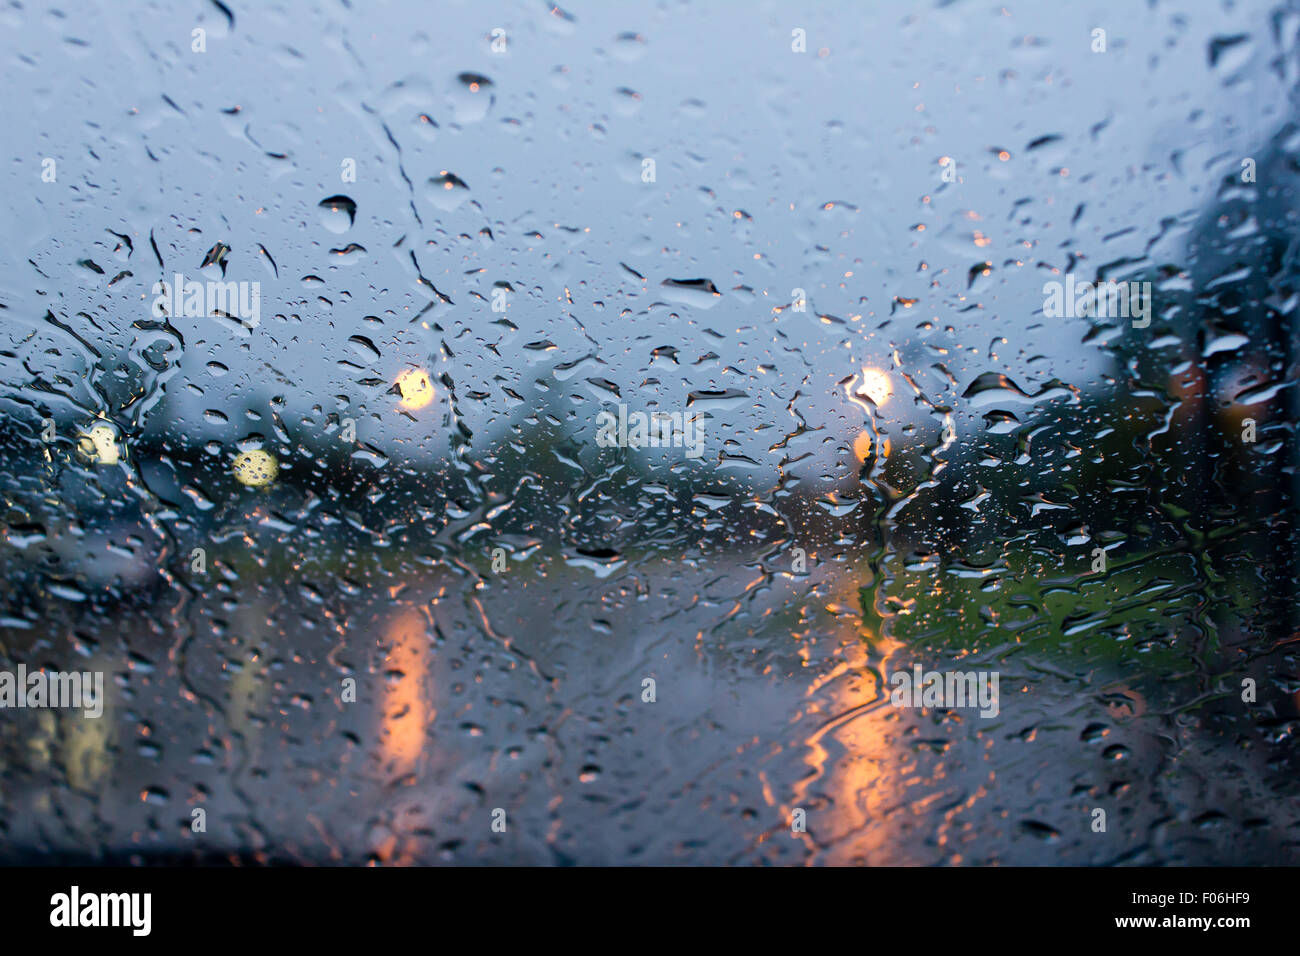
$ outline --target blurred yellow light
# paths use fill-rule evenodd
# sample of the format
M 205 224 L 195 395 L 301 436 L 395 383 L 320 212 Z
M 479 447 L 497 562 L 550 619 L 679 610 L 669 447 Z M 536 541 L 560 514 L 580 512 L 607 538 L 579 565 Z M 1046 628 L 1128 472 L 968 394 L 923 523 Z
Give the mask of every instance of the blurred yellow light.
M 401 406 L 408 409 L 418 409 L 426 406 L 434 399 L 434 388 L 428 375 L 423 369 L 408 369 L 398 376 L 396 383 L 402 397 Z
M 856 391 L 866 396 L 878 406 L 883 406 L 892 395 L 893 391 L 892 382 L 888 374 L 881 370 L 869 368 L 862 368 L 862 382 Z
M 263 487 L 274 481 L 278 474 L 278 462 L 274 456 L 264 450 L 253 450 L 236 455 L 233 465 L 233 474 L 240 483 L 250 487 Z
M 87 457 L 99 464 L 108 465 L 115 465 L 119 463 L 120 457 L 115 429 L 111 425 L 99 424 L 92 427 L 81 435 L 78 442 L 79 450 Z

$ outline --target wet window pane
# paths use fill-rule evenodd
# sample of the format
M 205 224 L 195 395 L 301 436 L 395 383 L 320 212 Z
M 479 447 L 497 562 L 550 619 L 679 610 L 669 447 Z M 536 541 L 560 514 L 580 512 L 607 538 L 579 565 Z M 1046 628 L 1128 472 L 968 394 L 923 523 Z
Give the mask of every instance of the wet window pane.
M 1045 4 L 449 3 L 243 3 L 207 1 L 145 12 L 23 3 L 0 12 L 6 151 L 0 311 L 0 860 L 15 861 L 620 864 L 1200 864 L 1292 862 L 1297 828 L 1297 358 L 1300 15 L 1274 3 Z

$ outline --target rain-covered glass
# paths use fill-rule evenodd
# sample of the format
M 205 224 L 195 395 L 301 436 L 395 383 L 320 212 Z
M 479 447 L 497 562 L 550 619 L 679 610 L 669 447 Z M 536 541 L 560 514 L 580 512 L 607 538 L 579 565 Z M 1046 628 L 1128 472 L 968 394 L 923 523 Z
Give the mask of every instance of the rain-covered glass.
M 4 147 L 0 291 L 0 860 L 96 862 L 947 864 L 1296 862 L 1300 812 L 1297 754 L 1297 307 L 1300 303 L 1300 8 L 1289 2 L 910 3 L 226 1 L 71 4 L 33 0 L 0 9 Z

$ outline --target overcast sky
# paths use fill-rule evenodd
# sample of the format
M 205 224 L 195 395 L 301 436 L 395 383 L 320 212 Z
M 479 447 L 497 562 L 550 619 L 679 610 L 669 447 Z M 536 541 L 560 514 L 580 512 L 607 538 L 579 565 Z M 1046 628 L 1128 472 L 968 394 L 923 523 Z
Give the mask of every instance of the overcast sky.
M 504 425 L 548 404 L 593 438 L 597 411 L 623 400 L 633 409 L 680 411 L 693 390 L 729 391 L 731 399 L 709 403 L 709 462 L 722 450 L 753 461 L 728 464 L 761 488 L 771 484 L 781 453 L 767 450 L 803 419 L 820 430 L 788 447 L 811 477 L 826 469 L 862 426 L 864 410 L 846 398 L 842 383 L 867 365 L 884 371 L 893 394 L 880 409 L 884 429 L 936 419 L 915 402 L 904 371 L 934 404 L 953 404 L 980 372 L 1004 372 L 1031 393 L 1054 377 L 1086 389 L 1107 365 L 1103 349 L 1081 344 L 1086 321 L 1042 319 L 1042 283 L 1076 256 L 1082 278 L 1115 259 L 1179 262 L 1188 229 L 1217 184 L 1280 123 L 1295 63 L 1282 63 L 1268 3 L 839 3 L 571 3 L 562 15 L 543 3 L 431 2 L 418 18 L 401 2 L 231 3 L 233 26 L 214 2 L 104 5 L 61 15 L 45 2 L 0 12 L 6 147 L 0 367 L 11 384 L 62 372 L 83 414 L 102 403 L 84 385 L 88 365 L 72 336 L 42 322 L 47 309 L 104 354 L 94 378 L 117 402 L 166 387 L 172 432 L 228 440 L 271 429 L 237 413 L 284 395 L 289 428 L 318 431 L 330 411 L 357 419 L 359 438 L 398 457 L 442 456 L 447 446 L 446 399 L 402 417 L 388 388 L 408 366 L 451 376 L 476 442 L 497 441 Z M 261 325 L 248 332 L 208 318 L 176 318 L 185 346 L 131 324 L 149 318 L 154 283 L 179 271 L 192 279 L 215 242 L 230 245 L 226 280 L 261 282 Z M 663 280 L 703 278 L 717 285 L 718 297 L 662 287 Z M 356 201 L 355 224 L 318 206 L 339 193 Z M 156 405 L 148 397 L 110 413 L 126 424 Z M 489 308 L 495 282 L 513 287 L 504 315 Z M 807 312 L 784 311 L 797 287 L 808 291 Z M 959 182 L 943 184 L 940 157 L 955 158 Z M 43 395 L 9 391 L 10 411 Z M 57 161 L 56 182 L 41 182 L 44 158 Z M 993 270 L 970 285 L 970 268 L 986 260 Z M 791 51 L 793 30 L 805 30 L 807 52 Z M 1093 29 L 1106 30 L 1106 52 L 1093 52 Z M 504 30 L 506 52 L 492 52 L 492 30 Z M 643 159 L 655 160 L 655 182 L 642 182 Z M 1297 18 L 1279 20 L 1289 50 Z M 347 159 L 356 160 L 356 183 L 341 181 Z M 194 29 L 205 30 L 206 52 L 193 51 Z M 1168 217 L 1178 222 L 1146 253 Z

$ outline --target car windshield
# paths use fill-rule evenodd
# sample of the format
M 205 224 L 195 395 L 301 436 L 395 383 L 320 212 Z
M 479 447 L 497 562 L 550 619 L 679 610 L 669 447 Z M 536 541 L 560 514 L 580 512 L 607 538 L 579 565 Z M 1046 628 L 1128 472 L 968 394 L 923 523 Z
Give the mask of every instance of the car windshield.
M 209 0 L 143 19 L 112 5 L 11 4 L 0 14 L 6 150 L 0 312 L 0 856 L 6 862 L 1040 864 L 1290 862 L 1300 821 L 1297 777 L 1297 360 L 1300 12 L 1279 3 L 873 4 L 465 3 L 255 3 Z

